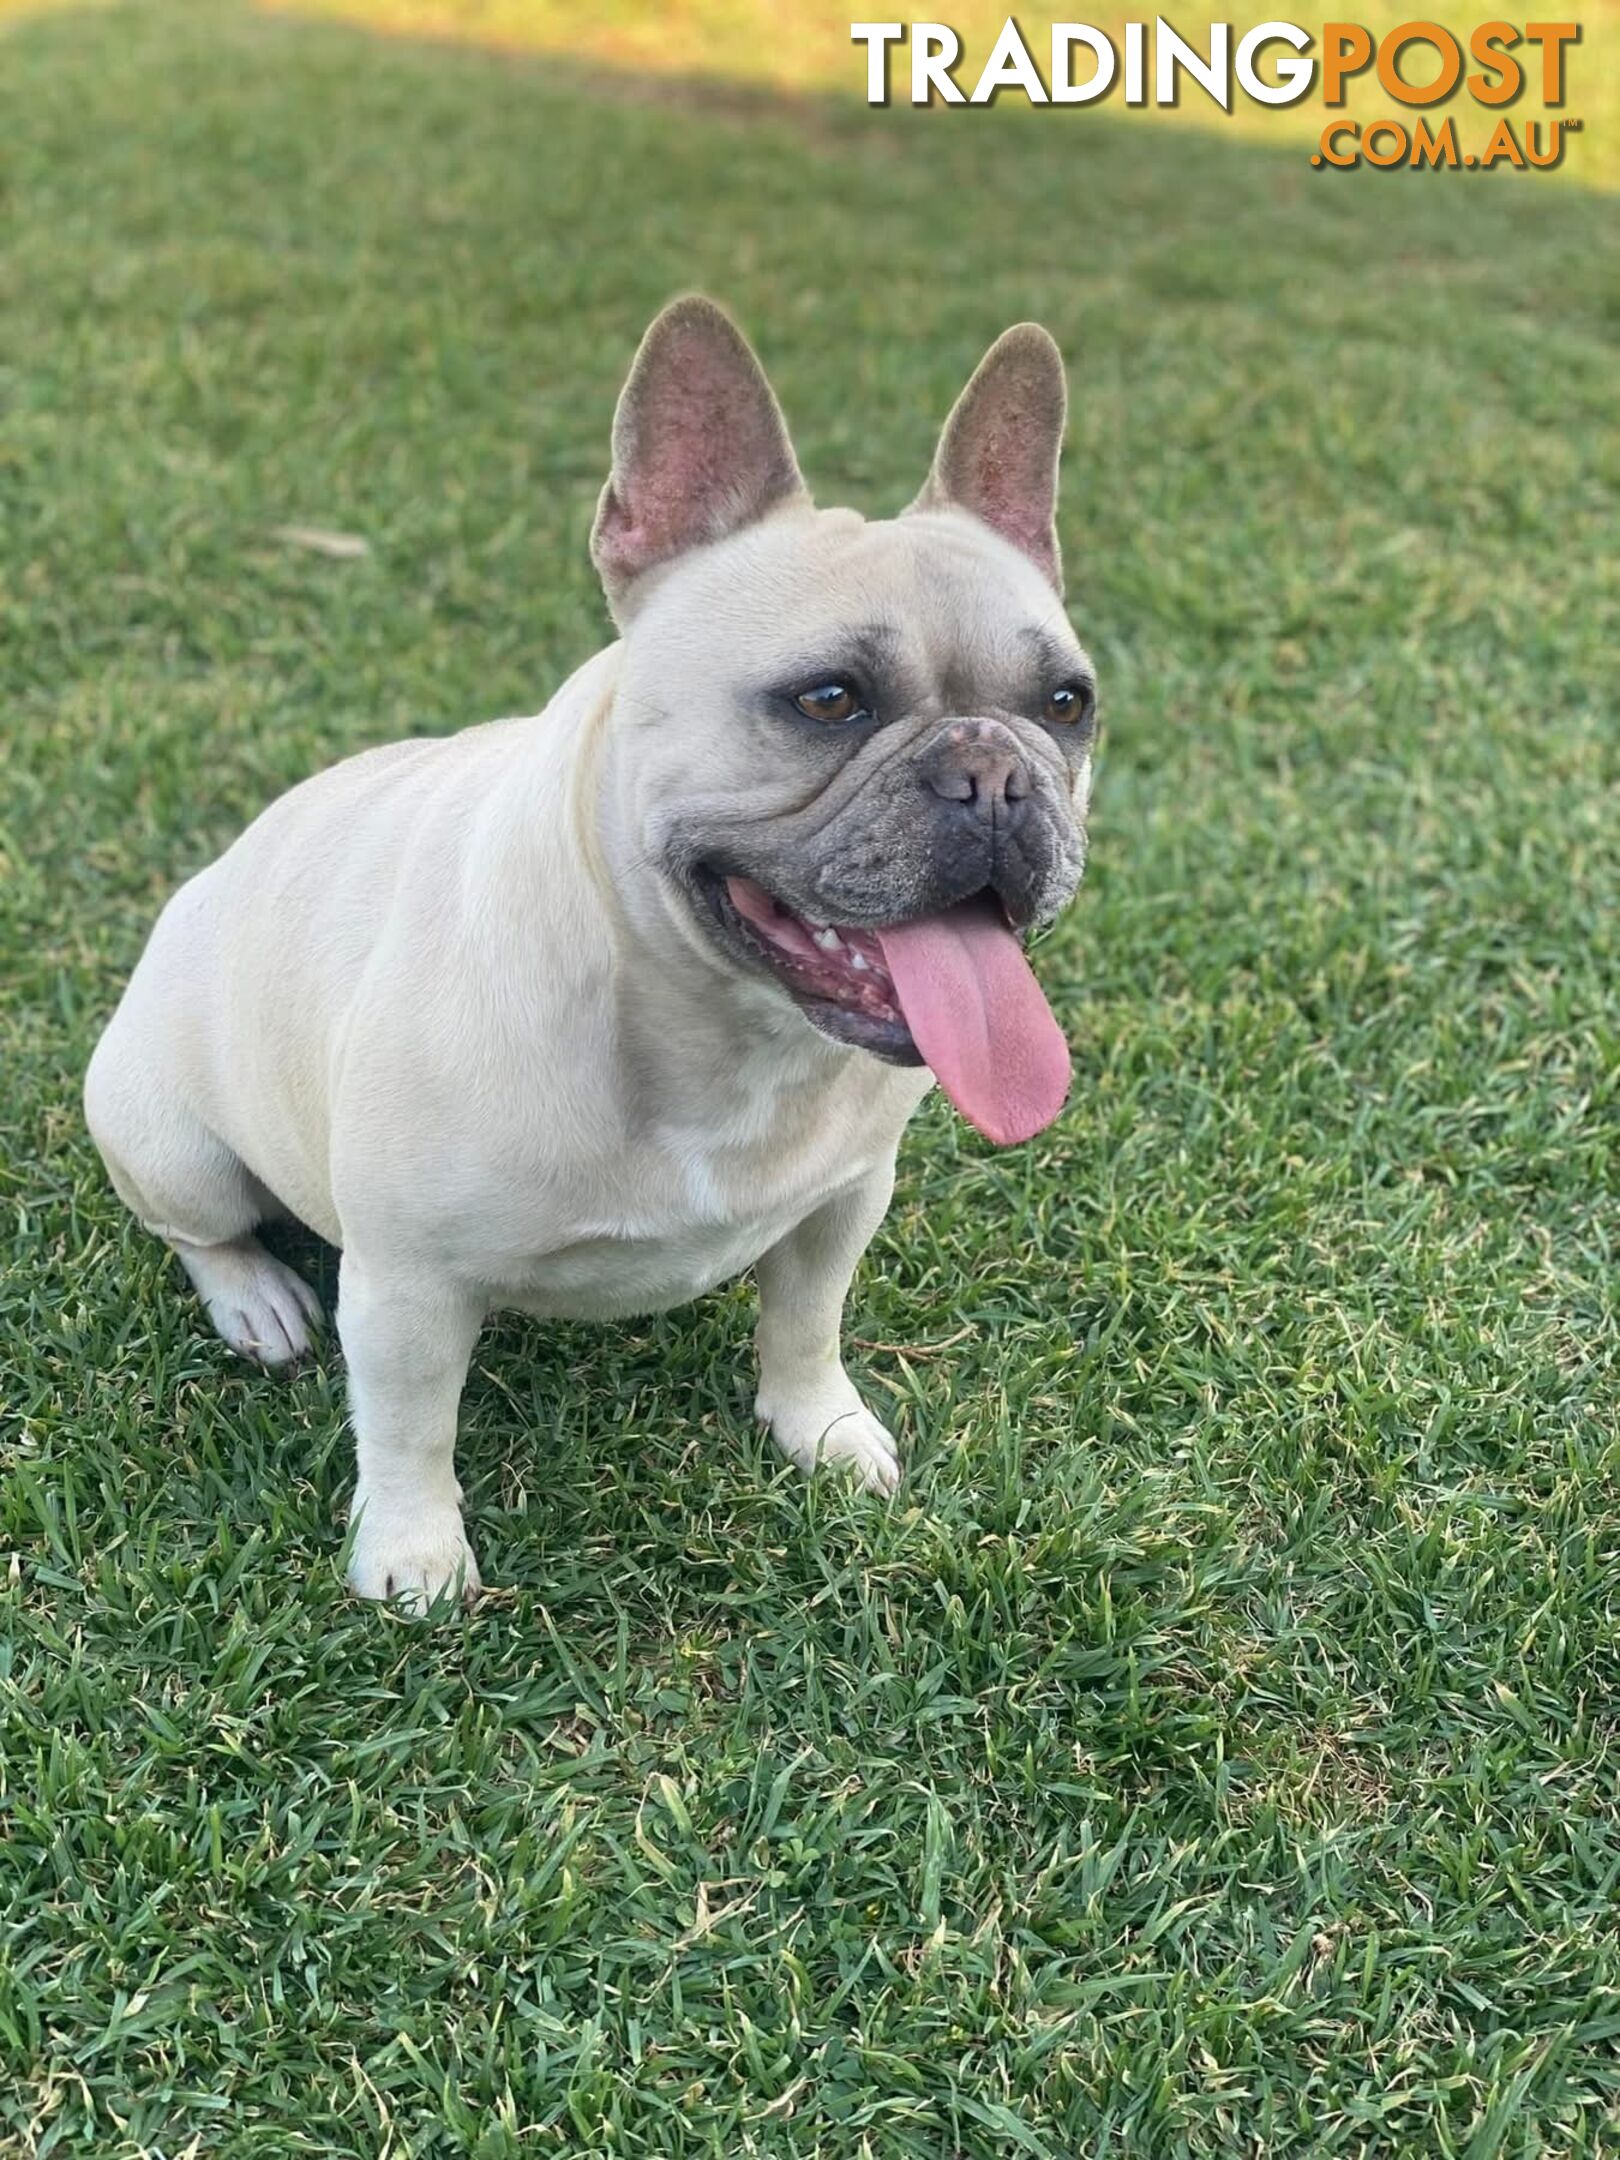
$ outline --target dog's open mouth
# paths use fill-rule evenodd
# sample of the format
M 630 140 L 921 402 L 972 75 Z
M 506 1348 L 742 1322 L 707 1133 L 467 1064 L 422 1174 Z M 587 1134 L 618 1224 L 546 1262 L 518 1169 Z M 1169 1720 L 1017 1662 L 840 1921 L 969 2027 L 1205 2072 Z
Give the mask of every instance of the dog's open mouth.
M 872 928 L 832 925 L 795 912 L 753 880 L 704 867 L 702 882 L 728 941 L 772 973 L 821 1032 L 899 1064 L 927 1063 L 959 1111 L 987 1137 L 1003 1145 L 1030 1138 L 1056 1116 L 1069 1090 L 1069 1049 L 999 901 L 988 891 L 935 914 Z
M 871 931 L 822 923 L 796 914 L 750 879 L 729 876 L 724 882 L 725 895 L 751 942 L 798 997 L 856 1015 L 891 1035 L 895 1052 L 915 1052 L 880 945 Z

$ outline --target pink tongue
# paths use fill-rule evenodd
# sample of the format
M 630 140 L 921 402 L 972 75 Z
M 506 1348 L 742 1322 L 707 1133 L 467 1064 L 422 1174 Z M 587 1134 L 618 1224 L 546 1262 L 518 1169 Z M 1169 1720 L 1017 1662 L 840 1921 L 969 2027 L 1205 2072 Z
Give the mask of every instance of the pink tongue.
M 1029 1139 L 1055 1119 L 1069 1090 L 1069 1048 L 1015 937 L 991 900 L 974 900 L 935 916 L 875 931 L 909 1029 L 920 1051 L 957 1109 L 990 1140 L 1005 1145 Z

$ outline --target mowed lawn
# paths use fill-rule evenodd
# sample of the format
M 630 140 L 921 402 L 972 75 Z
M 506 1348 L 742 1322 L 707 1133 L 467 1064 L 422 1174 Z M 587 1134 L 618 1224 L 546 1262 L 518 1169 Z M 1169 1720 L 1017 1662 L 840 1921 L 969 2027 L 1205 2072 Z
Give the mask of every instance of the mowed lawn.
M 5 1271 L 0 1297 L 0 2152 L 32 2156 L 516 2155 L 1552 2155 L 1620 2153 L 1620 1334 L 1616 1298 L 1620 281 L 1614 200 L 1511 176 L 1314 174 L 1301 153 L 1066 114 L 884 112 L 632 81 L 208 8 L 49 15 L 0 41 L 0 972 Z M 81 1068 L 163 897 L 282 787 L 363 744 L 537 706 L 607 632 L 584 548 L 618 382 L 644 319 L 689 285 L 726 298 L 759 341 L 822 497 L 890 513 L 915 491 L 948 400 L 997 329 L 1033 314 L 1065 344 L 1075 392 L 1062 524 L 1075 616 L 1101 667 L 1106 736 L 1087 886 L 1038 962 L 1076 1048 L 1072 1105 L 1036 1145 L 996 1154 L 933 1101 L 907 1139 L 896 1204 L 852 1296 L 853 1359 L 904 1435 L 910 1475 L 891 1506 L 788 1473 L 751 1427 L 748 1286 L 633 1327 L 493 1327 L 475 1361 L 460 1462 L 489 1593 L 473 1619 L 423 1627 L 345 1600 L 340 1541 L 350 1470 L 337 1354 L 284 1384 L 235 1363 L 108 1189 L 77 1107 Z M 367 556 L 337 561 L 274 537 L 287 524 L 363 535 Z M 329 1292 L 333 1256 L 291 1243 Z

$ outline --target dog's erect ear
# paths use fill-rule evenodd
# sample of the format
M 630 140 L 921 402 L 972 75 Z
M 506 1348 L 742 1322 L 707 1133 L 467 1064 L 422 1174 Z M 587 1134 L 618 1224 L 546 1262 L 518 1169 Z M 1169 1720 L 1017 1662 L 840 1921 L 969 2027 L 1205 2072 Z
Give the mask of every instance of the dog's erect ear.
M 613 426 L 611 474 L 601 496 L 592 535 L 592 555 L 614 613 L 623 620 L 626 600 L 639 577 L 692 547 L 719 540 L 793 498 L 808 500 L 780 410 L 760 365 L 740 332 L 716 304 L 698 295 L 671 302 L 655 319 L 642 341 L 617 407 Z
M 1062 591 L 1061 560 L 1055 522 L 1058 462 L 1066 413 L 1066 384 L 1061 354 L 1050 334 L 1034 323 L 1010 327 L 990 348 L 955 405 L 943 430 L 928 480 L 911 508 L 918 511 L 958 508 L 976 516 L 1033 560 L 1058 592 Z

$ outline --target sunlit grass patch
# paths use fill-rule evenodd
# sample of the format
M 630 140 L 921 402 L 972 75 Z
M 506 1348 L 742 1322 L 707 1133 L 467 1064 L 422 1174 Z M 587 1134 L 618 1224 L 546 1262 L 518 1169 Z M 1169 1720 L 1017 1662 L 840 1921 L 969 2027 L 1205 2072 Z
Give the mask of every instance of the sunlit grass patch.
M 1500 76 L 1483 72 L 1469 40 L 1492 17 L 1459 4 L 1438 5 L 1423 20 L 1456 35 L 1464 57 L 1464 77 L 1450 97 L 1433 108 L 1413 108 L 1382 85 L 1375 64 L 1354 64 L 1341 99 L 1328 108 L 1320 74 L 1307 98 L 1285 106 L 1264 105 L 1230 85 L 1226 109 L 1185 69 L 1174 105 L 1157 104 L 1151 38 L 1145 46 L 1147 101 L 1135 108 L 1123 103 L 1126 22 L 1154 25 L 1154 13 L 1117 6 L 1089 10 L 1083 19 L 1111 40 L 1120 64 L 1105 106 L 1047 111 L 1042 123 L 1049 152 L 1061 156 L 1097 113 L 1298 148 L 1303 157 L 1335 115 L 1368 127 L 1377 118 L 1438 133 L 1451 118 L 1459 157 L 1483 156 L 1504 116 L 1524 152 L 1527 120 L 1536 125 L 1531 152 L 1551 152 L 1557 121 L 1566 116 L 1582 123 L 1559 147 L 1556 174 L 1600 187 L 1620 184 L 1620 19 L 1612 0 L 1601 0 L 1578 19 L 1579 38 L 1564 48 L 1563 97 L 1543 106 L 1544 47 L 1522 39 L 1503 48 L 1524 64 L 1524 88 L 1509 107 L 1476 103 L 1466 92 L 1468 76 L 1494 87 Z M 868 47 L 851 39 L 852 14 L 819 0 L 614 0 L 604 7 L 589 0 L 271 0 L 307 14 L 355 22 L 394 35 L 452 40 L 582 59 L 613 68 L 865 97 Z M 1009 17 L 1000 0 L 968 0 L 945 19 L 961 46 L 951 79 L 971 94 Z M 1234 56 L 1247 32 L 1278 19 L 1274 10 L 1250 5 L 1170 17 L 1174 28 L 1206 62 L 1213 56 L 1212 25 L 1225 24 Z M 1073 10 L 1015 17 L 1042 86 L 1052 91 L 1052 23 L 1074 20 Z M 1376 44 L 1415 19 L 1401 0 L 1370 0 L 1339 19 L 1368 31 Z M 1396 64 L 1401 80 L 1418 88 L 1438 80 L 1444 62 L 1434 47 L 1416 41 Z M 911 96 L 913 36 L 888 49 L 887 80 L 894 101 Z M 1435 175 L 1430 185 L 1499 185 L 1511 180 L 1513 160 L 1505 157 L 1487 176 Z M 1323 16 L 1293 20 L 1325 48 Z M 1277 82 L 1275 46 L 1258 63 L 1263 80 Z M 1074 81 L 1087 82 L 1092 63 L 1083 55 L 1074 63 Z M 1373 145 L 1379 158 L 1391 152 L 1387 136 Z M 1377 171 L 1367 169 L 1359 184 L 1380 184 Z M 1533 19 L 1521 16 L 1509 27 L 1525 32 Z M 947 124 L 976 125 L 962 112 Z M 1323 186 L 1345 183 L 1324 173 Z M 1015 89 L 1003 101 L 1023 103 Z

